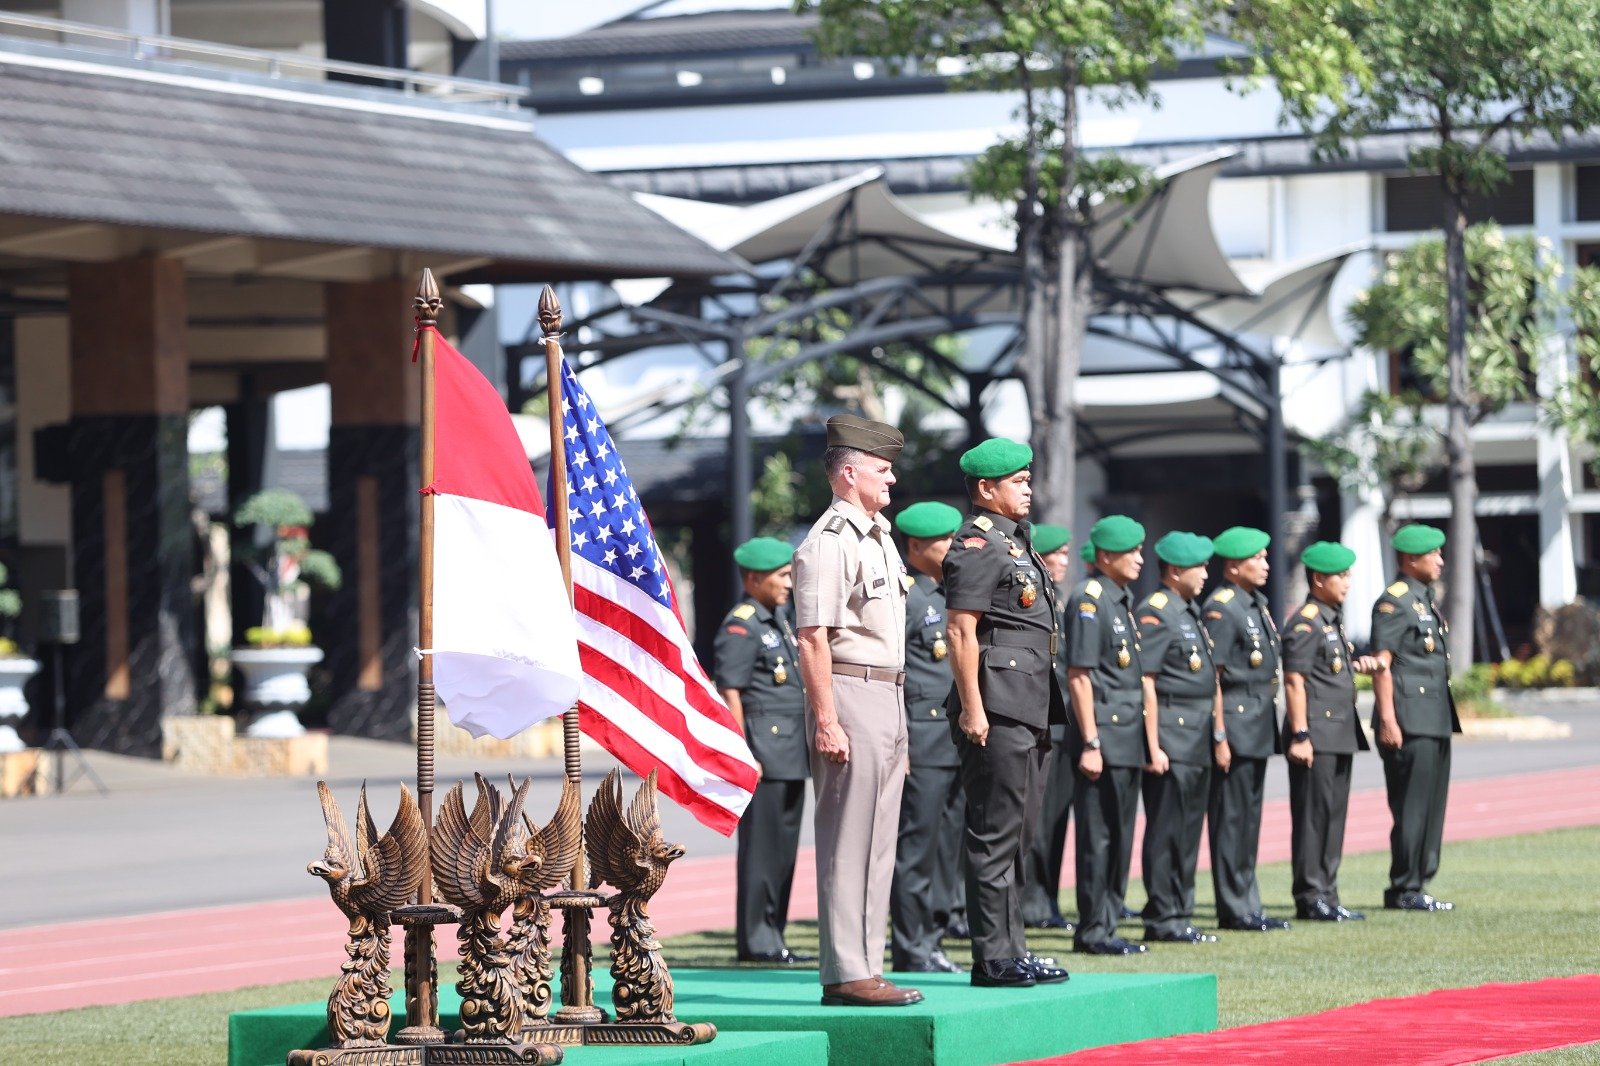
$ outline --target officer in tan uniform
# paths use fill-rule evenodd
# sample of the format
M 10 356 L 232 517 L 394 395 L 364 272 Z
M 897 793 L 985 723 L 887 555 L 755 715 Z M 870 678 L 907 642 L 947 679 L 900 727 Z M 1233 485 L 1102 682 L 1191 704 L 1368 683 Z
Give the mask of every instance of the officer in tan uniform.
M 906 607 L 905 570 L 884 514 L 904 437 L 891 426 L 849 415 L 829 418 L 824 466 L 834 498 L 796 552 L 794 590 L 816 802 L 815 825 L 822 1004 L 832 1006 L 902 1006 L 921 1001 L 921 993 L 884 980 L 882 973 L 902 790 L 907 768 L 908 738 L 903 699 Z

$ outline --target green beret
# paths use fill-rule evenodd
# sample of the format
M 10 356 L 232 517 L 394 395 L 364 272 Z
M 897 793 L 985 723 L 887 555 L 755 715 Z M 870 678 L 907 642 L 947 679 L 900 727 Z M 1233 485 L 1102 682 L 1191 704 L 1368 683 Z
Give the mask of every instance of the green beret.
M 1413 555 L 1423 555 L 1442 547 L 1446 539 L 1446 533 L 1438 527 L 1420 524 L 1409 524 L 1398 530 L 1391 541 L 1392 547 L 1399 553 Z
M 1153 548 L 1159 560 L 1170 565 L 1186 568 L 1201 565 L 1209 561 L 1213 554 L 1213 543 L 1210 538 L 1187 532 L 1171 531 L 1158 540 Z
M 1214 555 L 1227 560 L 1242 560 L 1251 558 L 1269 546 L 1271 537 L 1266 532 L 1252 527 L 1234 526 L 1225 530 L 1213 540 Z
M 1086 540 L 1083 545 L 1080 554 L 1083 561 L 1092 564 L 1096 561 L 1096 549 L 1092 540 Z
M 1125 552 L 1141 546 L 1145 539 L 1145 529 L 1140 523 L 1124 515 L 1111 515 L 1102 518 L 1091 528 L 1089 539 L 1097 549 L 1115 553 Z
M 922 538 L 937 538 L 952 534 L 959 528 L 963 520 L 962 512 L 950 505 L 935 501 L 924 501 L 910 505 L 899 512 L 894 521 L 896 528 L 909 537 Z
M 1029 466 L 1033 459 L 1032 449 L 1026 444 L 1009 439 L 996 437 L 986 440 L 965 452 L 960 458 L 959 465 L 963 473 L 973 478 L 994 479 L 1006 477 Z
M 794 549 L 789 543 L 770 537 L 756 537 L 738 546 L 733 553 L 734 560 L 742 569 L 759 572 L 766 572 L 776 570 L 790 563 L 794 555 Z
M 1067 528 L 1059 525 L 1041 523 L 1032 526 L 1032 543 L 1035 550 L 1042 555 L 1047 555 L 1065 548 L 1071 539 L 1071 533 Z
M 1306 548 L 1301 555 L 1301 561 L 1306 568 L 1316 573 L 1331 574 L 1338 574 L 1349 570 L 1356 559 L 1356 552 L 1342 544 L 1334 542 L 1319 541 Z
M 826 424 L 826 442 L 828 447 L 845 447 L 858 450 L 892 462 L 898 459 L 904 443 L 903 434 L 892 426 L 857 416 L 840 413 L 829 418 Z

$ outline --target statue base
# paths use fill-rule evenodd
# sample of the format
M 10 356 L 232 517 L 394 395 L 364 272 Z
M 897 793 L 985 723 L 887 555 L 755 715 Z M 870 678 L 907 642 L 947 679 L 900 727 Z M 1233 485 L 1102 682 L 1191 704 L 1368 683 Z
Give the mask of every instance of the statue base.
M 522 1033 L 524 1042 L 539 1042 L 569 1046 L 688 1046 L 708 1043 L 715 1039 L 717 1031 L 713 1023 L 687 1023 L 678 1021 L 633 1023 L 623 1022 L 603 1022 L 592 1024 L 564 1024 L 559 1020 L 549 1023 L 526 1026 Z
M 528 1041 L 478 1044 L 456 1043 L 405 1046 L 395 1045 L 291 1051 L 287 1058 L 287 1066 L 553 1066 L 562 1062 L 565 1053 L 559 1045 L 547 1039 L 541 1042 Z

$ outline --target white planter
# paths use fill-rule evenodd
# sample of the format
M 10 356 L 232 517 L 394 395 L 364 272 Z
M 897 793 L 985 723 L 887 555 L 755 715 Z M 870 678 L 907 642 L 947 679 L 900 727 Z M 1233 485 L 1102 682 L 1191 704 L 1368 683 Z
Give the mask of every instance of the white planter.
M 23 685 L 40 669 L 39 662 L 26 658 L 0 658 L 0 719 L 11 717 L 23 717 L 29 708 L 23 693 Z
M 243 705 L 256 707 L 297 708 L 305 705 L 311 697 L 307 676 L 308 669 L 323 659 L 323 651 L 315 647 L 290 648 L 234 648 L 231 659 L 242 675 L 243 689 L 240 695 Z

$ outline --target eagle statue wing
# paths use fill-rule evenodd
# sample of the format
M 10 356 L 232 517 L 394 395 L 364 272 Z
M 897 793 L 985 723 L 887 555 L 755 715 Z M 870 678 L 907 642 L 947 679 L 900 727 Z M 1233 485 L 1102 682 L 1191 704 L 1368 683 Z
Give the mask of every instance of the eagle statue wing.
M 574 781 L 567 779 L 563 782 L 562 794 L 555 812 L 544 828 L 540 829 L 524 814 L 524 823 L 530 835 L 528 875 L 524 883 L 533 891 L 542 891 L 557 886 L 566 880 L 574 867 L 583 839 L 580 789 Z
M 443 899 L 465 909 L 479 909 L 486 903 L 490 887 L 486 884 L 490 842 L 487 834 L 480 837 L 476 831 L 487 802 L 482 791 L 470 817 L 465 810 L 462 782 L 456 782 L 444 796 L 432 833 L 431 864 L 435 881 Z
M 352 887 L 351 898 L 363 912 L 386 921 L 388 913 L 407 903 L 415 896 L 427 869 L 427 837 L 417 805 L 406 787 L 402 784 L 398 809 L 387 833 L 367 846 L 361 845 L 360 861 L 365 875 L 361 883 Z M 363 785 L 358 817 L 365 825 L 369 838 L 373 832 Z
M 626 859 L 637 850 L 637 844 L 622 816 L 620 773 L 614 768 L 607 775 L 591 802 L 585 824 L 592 875 L 595 884 L 604 882 L 624 892 L 633 887 L 634 877 L 628 868 L 632 864 Z
M 327 844 L 325 858 L 330 865 L 334 865 L 346 872 L 347 877 L 359 876 L 358 862 L 351 846 L 347 824 L 330 789 L 324 781 L 318 781 L 317 786 L 327 833 Z

